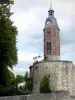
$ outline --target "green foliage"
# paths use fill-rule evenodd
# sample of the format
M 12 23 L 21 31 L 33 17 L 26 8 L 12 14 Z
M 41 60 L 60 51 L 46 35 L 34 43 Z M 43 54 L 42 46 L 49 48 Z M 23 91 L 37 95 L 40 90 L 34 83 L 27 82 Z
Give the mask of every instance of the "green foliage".
M 0 89 L 0 96 L 4 96 L 13 95 L 15 92 L 16 94 L 16 88 L 15 84 L 11 84 L 14 83 L 15 83 L 15 77 L 13 73 L 7 68 L 4 68 L 3 70 L 3 74 L 4 74 L 2 78 L 5 83 L 4 84 L 3 82 L 4 86 L 1 86 Z
M 17 92 L 15 87 L 11 86 L 7 87 L 4 87 L 0 88 L 0 96 L 12 96 L 16 94 L 16 92 Z
M 13 4 L 14 2 L 14 0 L 0 0 L 0 3 L 3 4 Z
M 25 82 L 28 78 L 28 72 L 26 70 L 25 77 Z
M 9 70 L 9 75 L 10 83 L 11 83 L 15 81 L 15 75 L 10 71 Z
M 7 86 L 13 82 L 14 80 L 15 82 L 15 77 L 13 73 L 7 68 L 5 68 L 7 67 L 3 68 L 2 72 L 0 73 L 2 76 L 3 77 L 0 76 L 2 78 L 2 82 L 4 83 L 1 83 L 5 86 Z
M 49 75 L 48 77 L 47 75 L 43 77 L 40 83 L 40 92 L 43 93 L 50 93 L 51 91 L 50 84 Z
M 21 83 L 25 81 L 24 79 L 24 76 L 20 75 L 17 75 L 16 77 L 16 81 L 17 85 L 19 83 Z
M 31 94 L 31 92 L 27 90 L 28 91 L 24 91 L 18 90 L 17 93 L 17 95 L 26 95 Z
M 8 95 L 7 94 L 7 92 L 10 91 L 10 88 L 6 87 L 2 87 L 1 89 L 0 87 L 0 96 Z
M 15 1 L 11 0 L 13 1 L 9 0 L 0 0 L 0 83 L 2 86 L 6 86 L 7 84 L 6 80 L 7 82 L 8 78 L 7 80 L 8 77 L 7 74 L 8 76 L 8 68 L 7 70 L 8 67 L 13 68 L 13 65 L 17 64 L 17 52 L 16 43 L 17 29 L 13 24 L 13 23 L 10 18 L 10 17 L 12 14 L 10 11 L 10 7 L 13 3 Z

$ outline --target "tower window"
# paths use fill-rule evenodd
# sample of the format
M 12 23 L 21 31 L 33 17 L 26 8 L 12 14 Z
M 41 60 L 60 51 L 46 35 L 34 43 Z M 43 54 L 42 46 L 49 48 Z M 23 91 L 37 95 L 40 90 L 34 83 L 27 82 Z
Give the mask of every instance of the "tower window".
M 50 30 L 49 32 L 49 37 L 50 35 Z
M 46 32 L 48 33 L 48 36 L 50 36 L 50 31 Z
M 51 42 L 47 42 L 47 51 L 51 51 Z
M 55 44 L 53 47 L 54 51 L 56 48 Z

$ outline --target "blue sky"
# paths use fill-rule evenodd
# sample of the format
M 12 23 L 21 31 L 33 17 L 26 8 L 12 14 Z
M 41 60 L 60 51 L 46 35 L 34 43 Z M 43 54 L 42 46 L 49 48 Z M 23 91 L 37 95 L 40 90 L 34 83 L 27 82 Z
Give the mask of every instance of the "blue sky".
M 14 65 L 13 72 L 16 74 L 25 74 L 25 71 L 29 69 L 28 68 L 34 61 L 33 62 L 33 57 L 40 55 L 43 56 L 43 30 L 45 23 L 45 21 L 48 16 L 48 11 L 50 7 L 50 3 L 49 0 L 19 0 L 15 0 L 14 5 L 12 7 L 11 11 L 14 12 L 14 15 L 12 15 L 11 19 L 14 23 L 16 26 L 18 30 L 18 35 L 17 39 L 18 39 L 17 45 L 18 51 L 18 63 L 15 67 Z M 52 0 L 52 5 L 55 12 L 55 18 L 56 18 L 60 29 L 61 49 L 61 60 L 69 60 L 73 61 L 74 64 L 75 62 L 75 10 L 74 12 L 75 6 L 75 0 Z

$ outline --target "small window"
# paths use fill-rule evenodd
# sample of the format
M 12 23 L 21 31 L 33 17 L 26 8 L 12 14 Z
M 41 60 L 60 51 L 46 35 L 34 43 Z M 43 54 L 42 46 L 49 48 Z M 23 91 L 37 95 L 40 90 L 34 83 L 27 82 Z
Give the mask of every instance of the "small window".
M 49 37 L 50 35 L 50 30 L 49 32 Z
M 56 48 L 55 44 L 53 47 L 54 51 Z
M 51 51 L 51 42 L 47 42 L 47 51 Z
M 48 36 L 50 36 L 50 31 L 46 32 L 48 33 Z

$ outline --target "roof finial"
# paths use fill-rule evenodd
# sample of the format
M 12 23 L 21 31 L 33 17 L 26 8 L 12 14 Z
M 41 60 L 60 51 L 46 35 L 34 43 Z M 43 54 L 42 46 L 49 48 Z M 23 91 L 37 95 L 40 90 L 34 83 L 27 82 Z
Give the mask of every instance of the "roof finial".
M 50 10 L 53 10 L 51 0 L 50 1 Z

